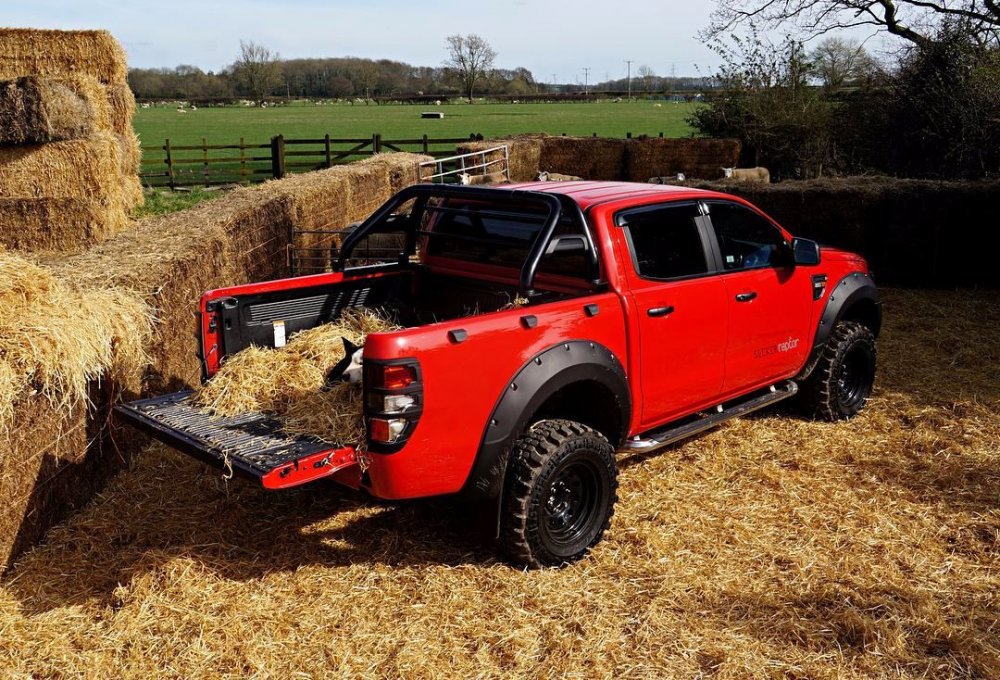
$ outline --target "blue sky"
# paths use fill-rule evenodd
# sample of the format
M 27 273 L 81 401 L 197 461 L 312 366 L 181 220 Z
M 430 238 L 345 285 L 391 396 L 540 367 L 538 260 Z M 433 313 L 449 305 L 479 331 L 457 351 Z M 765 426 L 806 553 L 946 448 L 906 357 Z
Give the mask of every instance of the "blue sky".
M 219 70 L 234 59 L 241 38 L 254 40 L 278 51 L 283 58 L 337 56 L 389 58 L 420 65 L 439 65 L 444 57 L 444 37 L 457 33 L 478 33 L 489 40 L 498 53 L 497 66 L 508 68 L 524 66 L 543 82 L 584 82 L 584 67 L 590 67 L 589 82 L 625 76 L 625 59 L 633 60 L 633 70 L 645 63 L 661 75 L 695 75 L 712 71 L 719 61 L 694 35 L 706 23 L 713 4 L 710 0 L 578 0 L 571 2 L 528 0 L 274 0 L 171 0 L 167 2 L 115 2 L 110 0 L 3 0 L 0 4 L 0 25 L 47 28 L 107 28 L 125 45 L 132 66 L 153 67 L 192 64 L 207 70 Z

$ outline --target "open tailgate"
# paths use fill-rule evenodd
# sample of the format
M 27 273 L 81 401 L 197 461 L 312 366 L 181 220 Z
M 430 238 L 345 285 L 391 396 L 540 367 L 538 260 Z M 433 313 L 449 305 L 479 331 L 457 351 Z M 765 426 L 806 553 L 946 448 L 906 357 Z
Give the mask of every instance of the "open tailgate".
M 217 467 L 260 481 L 265 488 L 276 489 L 292 487 L 336 474 L 337 480 L 355 488 L 360 484 L 360 468 L 356 450 L 350 446 L 335 446 L 312 437 L 287 435 L 275 419 L 259 413 L 250 413 L 232 417 L 215 416 L 205 409 L 189 402 L 193 391 L 184 391 L 116 406 L 115 410 L 129 422 L 162 442 Z

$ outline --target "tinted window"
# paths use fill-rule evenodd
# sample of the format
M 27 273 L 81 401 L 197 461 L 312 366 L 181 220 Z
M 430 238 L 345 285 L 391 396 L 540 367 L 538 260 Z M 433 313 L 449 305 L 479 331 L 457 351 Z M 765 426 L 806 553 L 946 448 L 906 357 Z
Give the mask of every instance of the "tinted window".
M 639 210 L 623 215 L 622 223 L 626 230 L 637 273 L 644 278 L 667 279 L 708 273 L 707 261 L 696 221 L 699 213 L 696 205 L 691 204 Z
M 783 265 L 784 239 L 780 231 L 764 217 L 741 205 L 730 203 L 709 203 L 710 217 L 718 240 L 725 271 Z
M 521 268 L 544 223 L 546 215 L 536 210 L 499 207 L 486 204 L 452 205 L 440 211 L 429 209 L 426 215 L 434 215 L 432 231 L 424 240 L 427 254 L 482 263 Z M 544 256 L 539 266 L 539 272 L 576 277 L 591 277 L 597 275 L 589 270 L 587 254 L 579 252 L 558 252 Z M 570 214 L 564 214 L 557 226 L 554 235 L 585 234 L 583 225 Z

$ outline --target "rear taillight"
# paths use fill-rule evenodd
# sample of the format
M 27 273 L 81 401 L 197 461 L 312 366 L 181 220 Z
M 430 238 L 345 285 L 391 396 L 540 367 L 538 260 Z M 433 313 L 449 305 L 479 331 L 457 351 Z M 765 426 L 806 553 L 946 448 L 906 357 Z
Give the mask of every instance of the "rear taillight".
M 387 362 L 370 359 L 364 359 L 364 406 L 370 450 L 377 453 L 391 453 L 402 447 L 415 428 L 422 412 L 423 402 L 423 387 L 419 364 L 415 359 L 395 360 Z
M 407 388 L 417 381 L 417 373 L 416 366 L 407 364 L 399 364 L 397 365 L 376 365 L 376 369 L 371 371 L 372 383 L 372 387 L 383 389 L 396 390 Z

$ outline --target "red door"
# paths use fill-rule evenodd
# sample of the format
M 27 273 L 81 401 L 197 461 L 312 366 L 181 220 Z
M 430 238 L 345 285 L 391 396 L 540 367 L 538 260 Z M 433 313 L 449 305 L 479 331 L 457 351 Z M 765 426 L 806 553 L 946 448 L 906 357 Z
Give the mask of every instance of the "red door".
M 633 264 L 625 268 L 634 310 L 631 326 L 638 335 L 641 401 L 640 422 L 644 430 L 715 402 L 723 387 L 728 311 L 727 285 L 716 274 L 714 259 L 710 255 L 707 227 L 696 203 L 659 205 L 626 211 L 616 217 Z
M 786 235 L 764 216 L 739 203 L 709 202 L 707 206 L 719 249 L 729 309 L 728 346 L 726 356 L 726 374 L 723 391 L 726 397 L 772 383 L 795 374 L 804 363 L 810 348 L 809 330 L 813 303 L 811 277 L 806 268 L 793 266 Z

